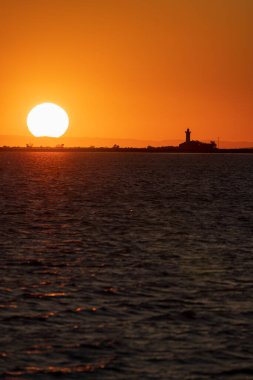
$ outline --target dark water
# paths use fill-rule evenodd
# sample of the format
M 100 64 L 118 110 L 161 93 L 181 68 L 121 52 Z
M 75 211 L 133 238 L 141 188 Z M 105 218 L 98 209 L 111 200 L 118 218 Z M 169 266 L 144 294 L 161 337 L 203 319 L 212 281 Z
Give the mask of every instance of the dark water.
M 26 153 L 2 152 L 0 156 L 0 217 L 1 227 L 0 248 L 1 254 L 0 276 L 0 379 L 53 379 L 57 376 L 64 379 L 157 379 L 168 380 L 181 379 L 253 379 L 253 155 L 199 155 L 108 153 Z

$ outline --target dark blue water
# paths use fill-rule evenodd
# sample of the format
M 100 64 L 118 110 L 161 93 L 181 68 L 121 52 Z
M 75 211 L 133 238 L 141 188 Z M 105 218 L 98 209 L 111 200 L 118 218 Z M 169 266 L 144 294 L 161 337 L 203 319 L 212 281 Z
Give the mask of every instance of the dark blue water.
M 164 380 L 253 379 L 253 155 L 242 155 L 95 153 L 62 153 L 0 152 L 0 220 L 1 226 L 0 249 L 0 379 L 53 379 L 58 376 L 63 379 L 159 379 Z

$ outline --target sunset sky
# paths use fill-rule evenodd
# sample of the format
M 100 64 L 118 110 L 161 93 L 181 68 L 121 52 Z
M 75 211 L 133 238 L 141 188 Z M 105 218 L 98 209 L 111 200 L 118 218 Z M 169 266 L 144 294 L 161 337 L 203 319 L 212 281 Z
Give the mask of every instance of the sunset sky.
M 189 127 L 193 132 L 193 138 L 202 140 L 215 139 L 238 141 L 253 141 L 253 0 L 247 0 L 2 0 L 0 7 L 1 20 L 0 27 L 1 56 L 0 125 L 0 135 L 30 136 L 26 123 L 27 114 L 36 104 L 49 101 L 58 104 L 68 112 L 71 123 L 63 141 L 67 143 L 74 137 L 92 137 L 116 139 L 160 140 L 184 139 L 184 130 Z

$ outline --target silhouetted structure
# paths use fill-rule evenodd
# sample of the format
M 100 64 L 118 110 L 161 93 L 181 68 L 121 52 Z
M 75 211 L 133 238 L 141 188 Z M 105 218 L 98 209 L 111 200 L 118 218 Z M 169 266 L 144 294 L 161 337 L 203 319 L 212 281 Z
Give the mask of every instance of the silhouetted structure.
M 186 143 L 190 143 L 190 138 L 191 132 L 188 127 L 186 131 L 185 130 L 186 138 Z
M 187 130 L 185 132 L 186 136 L 186 140 L 185 142 L 180 144 L 179 147 L 179 151 L 184 152 L 189 152 L 196 153 L 200 152 L 201 153 L 206 153 L 213 152 L 217 150 L 216 144 L 213 140 L 209 143 L 204 143 L 197 140 L 191 140 L 190 138 L 191 132 L 188 127 Z

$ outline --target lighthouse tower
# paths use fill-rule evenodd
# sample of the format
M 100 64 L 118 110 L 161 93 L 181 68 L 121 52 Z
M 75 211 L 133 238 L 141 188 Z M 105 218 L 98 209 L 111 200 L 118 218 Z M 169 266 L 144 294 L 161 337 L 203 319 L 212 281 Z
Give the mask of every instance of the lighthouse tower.
M 185 130 L 186 138 L 186 143 L 190 143 L 191 140 L 190 139 L 191 132 L 188 127 L 186 131 Z

